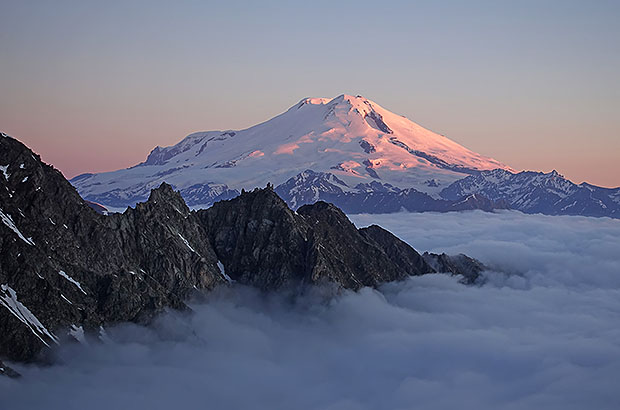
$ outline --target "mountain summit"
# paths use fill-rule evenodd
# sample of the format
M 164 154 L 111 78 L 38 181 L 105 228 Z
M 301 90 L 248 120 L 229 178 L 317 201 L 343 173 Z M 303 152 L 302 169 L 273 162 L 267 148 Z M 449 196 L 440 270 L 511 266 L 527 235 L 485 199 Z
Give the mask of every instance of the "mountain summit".
M 356 191 L 355 186 L 376 183 L 402 188 L 413 188 L 435 196 L 448 184 L 475 172 L 500 168 L 510 170 L 507 166 L 495 160 L 473 152 L 449 139 L 385 109 L 378 104 L 363 97 L 343 94 L 335 98 L 304 98 L 285 112 L 261 124 L 239 131 L 228 130 L 193 133 L 172 147 L 156 147 L 143 163 L 129 169 L 93 175 L 87 173 L 71 180 L 84 197 L 110 206 L 128 206 L 145 199 L 152 188 L 165 181 L 181 191 L 191 205 L 208 205 L 216 200 L 232 197 L 242 189 L 250 189 L 270 182 L 278 185 L 306 170 L 333 175 L 344 191 Z
M 272 183 L 278 193 L 292 209 L 321 200 L 333 203 L 348 213 L 381 213 L 402 211 L 448 211 L 472 209 L 492 210 L 500 208 L 510 208 L 533 213 L 620 217 L 620 188 L 606 189 L 586 184 L 576 185 L 555 172 L 546 174 L 528 171 L 518 173 L 498 161 L 473 152 L 451 140 L 387 110 L 376 103 L 363 97 L 343 94 L 335 98 L 304 98 L 285 112 L 265 122 L 243 130 L 210 131 L 193 133 L 174 146 L 154 148 L 144 162 L 128 169 L 98 174 L 83 174 L 70 181 L 85 199 L 114 208 L 124 208 L 147 200 L 151 190 L 165 181 L 178 190 L 190 207 L 205 208 L 220 200 L 235 198 L 242 191 Z

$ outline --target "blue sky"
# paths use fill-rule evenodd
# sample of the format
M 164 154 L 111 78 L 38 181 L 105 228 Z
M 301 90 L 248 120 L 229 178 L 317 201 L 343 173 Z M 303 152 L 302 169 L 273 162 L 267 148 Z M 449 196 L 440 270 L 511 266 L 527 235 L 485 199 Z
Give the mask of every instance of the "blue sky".
M 557 170 L 574 180 L 610 186 L 620 186 L 620 118 L 620 40 L 620 2 L 555 1 L 327 2 L 240 2 L 86 1 L 22 2 L 0 1 L 0 95 L 0 128 L 30 145 L 67 175 L 126 167 L 141 161 L 155 145 L 171 145 L 195 130 L 243 128 L 270 118 L 307 96 L 332 97 L 342 93 L 360 94 L 478 152 L 489 155 L 518 169 Z

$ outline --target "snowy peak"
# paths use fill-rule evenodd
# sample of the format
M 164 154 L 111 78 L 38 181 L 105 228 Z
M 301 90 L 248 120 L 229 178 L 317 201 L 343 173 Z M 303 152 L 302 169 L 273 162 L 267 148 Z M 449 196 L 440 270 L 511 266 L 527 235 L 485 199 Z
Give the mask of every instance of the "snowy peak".
M 514 173 L 499 169 L 490 171 L 484 171 L 457 181 L 441 191 L 441 195 L 444 199 L 451 200 L 474 194 L 478 194 L 495 201 L 505 199 L 511 208 L 528 213 L 539 213 L 555 215 L 572 215 L 620 217 L 620 188 L 611 189 L 598 187 L 587 184 L 577 185 L 565 178 L 555 170 L 549 173 L 526 171 Z
M 324 98 L 317 98 L 307 97 L 303 99 L 299 101 L 299 102 L 296 106 L 292 106 L 288 111 L 291 111 L 295 109 L 299 109 L 305 106 L 306 105 L 325 105 L 331 101 L 330 99 Z
M 211 204 L 214 199 L 226 199 L 238 192 L 271 183 L 278 186 L 306 170 L 330 174 L 342 182 L 338 187 L 371 186 L 372 181 L 403 189 L 413 188 L 438 198 L 440 190 L 457 180 L 482 170 L 511 169 L 493 159 L 475 153 L 447 138 L 424 128 L 404 117 L 393 113 L 367 98 L 343 94 L 333 98 L 304 98 L 281 114 L 255 126 L 243 130 L 209 131 L 192 133 L 175 145 L 153 149 L 144 162 L 129 169 L 93 175 L 82 175 L 71 180 L 86 199 L 113 207 L 129 205 L 145 200 L 150 190 L 165 181 L 181 192 L 191 206 Z M 188 199 L 186 192 L 191 188 L 193 199 Z
M 360 95 L 354 96 L 346 94 L 342 94 L 338 96 L 333 98 L 325 98 L 307 97 L 301 100 L 296 106 L 292 106 L 289 111 L 296 107 L 298 109 L 305 105 L 319 105 L 334 106 L 340 104 L 347 104 L 352 107 L 357 108 L 357 107 L 366 103 L 372 102 L 365 98 Z
M 285 161 L 282 155 L 298 156 L 311 159 L 310 165 L 325 154 L 338 152 L 343 159 L 326 165 L 327 170 L 342 163 L 348 163 L 347 171 L 352 174 L 364 174 L 364 159 L 373 162 L 375 174 L 378 167 L 387 172 L 405 171 L 411 168 L 436 168 L 460 171 L 501 168 L 510 169 L 505 165 L 472 152 L 442 136 L 434 133 L 403 117 L 392 113 L 364 97 L 343 94 L 330 100 L 325 98 L 305 98 L 282 114 L 254 127 L 238 131 L 225 131 L 199 132 L 190 135 L 174 146 L 166 148 L 156 147 L 149 155 L 143 165 L 162 165 L 173 162 L 182 154 L 191 151 L 194 157 L 209 157 L 211 152 L 218 151 L 218 146 L 229 145 L 221 142 L 235 138 L 233 155 L 225 161 L 215 162 L 206 166 L 231 168 L 246 160 L 261 158 L 258 162 Z M 372 154 L 372 158 L 362 158 L 363 153 Z M 182 159 L 187 163 L 188 155 Z
M 166 182 L 179 191 L 188 205 L 194 208 L 208 207 L 215 202 L 236 197 L 243 189 L 248 190 L 271 183 L 282 198 L 293 208 L 320 200 L 329 201 L 350 212 L 444 211 L 467 209 L 495 209 L 508 207 L 530 213 L 561 214 L 620 217 L 620 189 L 610 190 L 586 184 L 576 185 L 555 171 L 548 173 L 526 171 L 518 173 L 500 162 L 471 151 L 446 137 L 433 132 L 402 116 L 395 114 L 373 101 L 359 95 L 342 94 L 334 98 L 304 98 L 284 112 L 262 123 L 246 129 L 197 132 L 189 135 L 174 146 L 155 148 L 143 163 L 129 169 L 99 174 L 84 174 L 71 181 L 86 200 L 102 204 L 110 209 L 127 207 L 146 200 L 151 190 Z

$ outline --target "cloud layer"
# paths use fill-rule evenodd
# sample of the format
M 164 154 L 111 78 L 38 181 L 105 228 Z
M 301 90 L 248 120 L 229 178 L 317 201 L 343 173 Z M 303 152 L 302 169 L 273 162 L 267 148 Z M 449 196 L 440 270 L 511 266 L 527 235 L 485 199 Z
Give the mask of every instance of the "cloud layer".
M 357 226 L 377 223 L 391 230 L 419 250 L 464 252 L 503 272 L 488 272 L 484 286 L 466 287 L 446 275 L 429 275 L 383 286 L 379 291 L 368 289 L 334 295 L 327 290 L 313 290 L 300 297 L 260 294 L 244 287 L 222 289 L 193 304 L 195 315 L 164 314 L 150 329 L 127 324 L 108 330 L 113 343 L 65 346 L 59 353 L 63 363 L 47 368 L 18 366 L 25 377 L 17 381 L 0 379 L 1 407 L 13 409 L 52 408 L 75 409 L 141 408 L 286 409 L 443 409 L 462 408 L 493 409 L 614 409 L 619 407 L 618 379 L 620 371 L 620 221 L 575 217 L 527 216 L 513 211 L 494 214 L 472 212 L 445 214 L 354 215 Z

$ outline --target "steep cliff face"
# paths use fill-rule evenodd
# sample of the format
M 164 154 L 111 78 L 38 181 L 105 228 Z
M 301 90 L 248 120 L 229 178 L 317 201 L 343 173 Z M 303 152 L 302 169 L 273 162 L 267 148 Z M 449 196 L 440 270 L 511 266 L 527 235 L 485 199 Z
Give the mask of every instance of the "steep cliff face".
M 211 289 L 218 283 L 224 282 L 205 232 L 179 196 L 167 184 L 154 191 L 148 201 L 124 213 L 105 216 L 97 213 L 84 201 L 58 171 L 45 164 L 17 140 L 2 135 L 0 139 L 0 164 L 4 170 L 0 176 L 0 283 L 0 302 L 4 308 L 0 309 L 0 355 L 15 360 L 31 360 L 45 345 L 53 345 L 66 336 L 67 330 L 59 330 L 76 328 L 75 332 L 97 330 L 106 323 L 121 321 L 145 321 L 165 307 L 185 308 L 183 301 L 194 288 Z
M 381 248 L 394 264 L 396 264 L 402 272 L 418 272 L 418 274 L 432 273 L 436 272 L 426 261 L 422 256 L 407 244 L 388 231 L 376 225 L 372 225 L 368 227 L 360 229 L 360 233 L 369 241 L 373 241 Z
M 312 250 L 310 254 L 310 261 L 312 266 L 312 281 L 327 280 L 336 282 L 347 288 L 358 289 L 364 286 L 376 286 L 380 283 L 397 280 L 401 280 L 409 276 L 422 274 L 428 272 L 424 269 L 418 269 L 412 266 L 400 266 L 392 261 L 382 246 L 364 236 L 349 220 L 343 212 L 333 205 L 323 202 L 318 202 L 312 205 L 305 205 L 299 209 L 298 213 L 311 228 L 311 236 Z
M 383 247 L 370 238 L 362 234 L 337 207 L 324 202 L 303 206 L 296 212 L 291 211 L 281 198 L 269 187 L 243 193 L 233 200 L 218 202 L 211 208 L 197 212 L 206 227 L 216 252 L 228 275 L 234 280 L 264 289 L 274 289 L 279 287 L 328 281 L 349 289 L 358 289 L 364 286 L 375 286 L 383 282 L 403 279 L 409 276 L 432 272 L 415 250 L 399 240 L 400 246 L 394 245 L 391 253 L 396 254 L 412 252 L 419 257 L 421 264 L 398 264 L 392 261 Z
M 242 193 L 239 197 L 231 200 L 218 202 L 211 208 L 196 212 L 204 224 L 224 272 L 233 280 L 267 290 L 302 282 L 309 269 L 306 256 L 308 251 L 308 227 L 271 189 L 267 188 Z
M 195 290 L 211 290 L 218 285 L 233 281 L 271 291 L 285 287 L 330 282 L 347 289 L 358 289 L 442 269 L 461 275 L 471 259 L 424 259 L 411 247 L 380 227 L 357 229 L 339 208 L 324 202 L 303 206 L 295 213 L 270 187 L 243 193 L 235 199 L 219 202 L 207 210 L 190 211 L 179 193 L 165 183 L 151 192 L 149 199 L 120 214 L 105 215 L 83 200 L 59 172 L 43 162 L 20 142 L 2 134 L 0 144 L 0 358 L 23 361 L 38 359 L 40 351 L 71 337 L 82 342 L 86 335 L 104 334 L 106 324 L 124 321 L 147 322 L 163 308 L 188 309 L 183 301 Z M 0 374 L 12 374 L 2 363 Z

